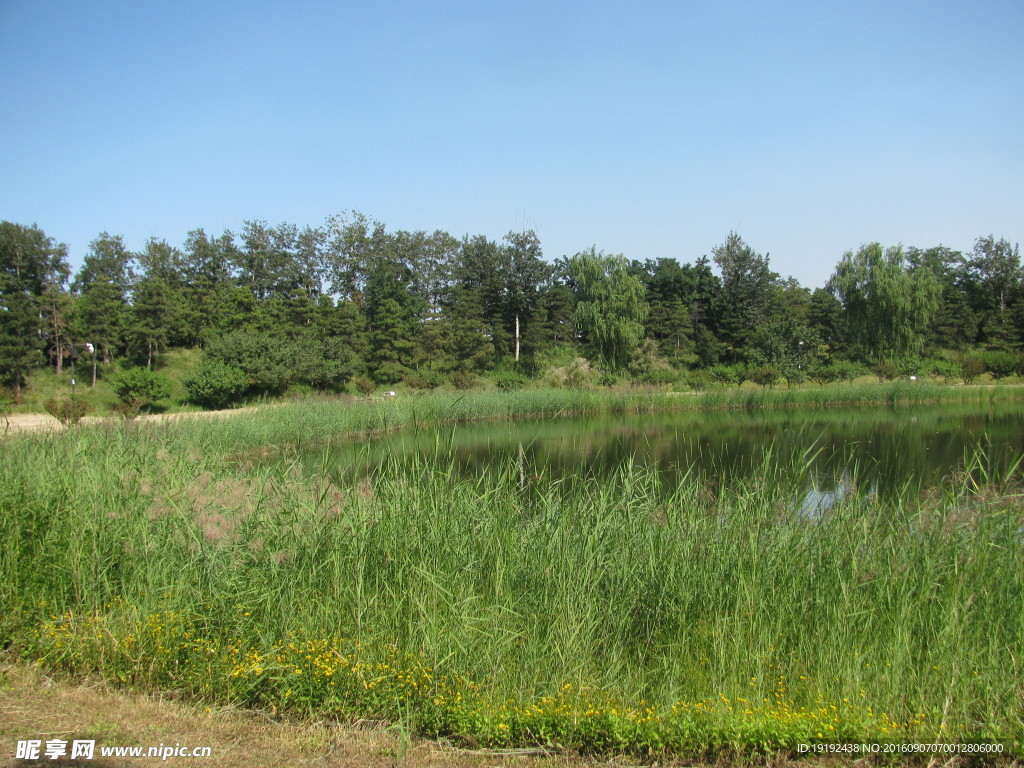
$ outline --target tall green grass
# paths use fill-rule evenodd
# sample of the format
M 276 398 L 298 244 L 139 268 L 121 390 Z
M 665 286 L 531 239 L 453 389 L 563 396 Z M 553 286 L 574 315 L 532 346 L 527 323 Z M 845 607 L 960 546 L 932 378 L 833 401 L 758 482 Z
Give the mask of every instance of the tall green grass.
M 494 466 L 474 479 L 459 478 L 443 448 L 415 463 L 388 462 L 371 478 L 346 478 L 324 443 L 322 466 L 310 471 L 296 461 L 261 462 L 253 449 L 346 432 L 376 430 L 431 421 L 488 418 L 525 410 L 513 397 L 397 399 L 360 409 L 324 400 L 219 420 L 72 430 L 62 435 L 9 438 L 0 469 L 0 641 L 21 657 L 138 686 L 178 689 L 208 699 L 307 712 L 406 720 L 420 731 L 487 745 L 553 744 L 581 748 L 701 754 L 789 749 L 806 740 L 998 741 L 1019 753 L 1024 749 L 1024 518 L 1012 477 L 992 477 L 978 465 L 941 490 L 908 488 L 893 501 L 852 495 L 821 516 L 801 514 L 800 493 L 809 461 L 766 455 L 753 480 L 730 482 L 694 472 L 668 489 L 658 474 L 627 464 L 615 476 L 563 487 L 542 478 L 524 479 L 515 465 Z M 535 413 L 563 413 L 609 403 L 586 393 L 554 392 L 525 400 Z M 648 408 L 651 401 L 625 397 L 613 407 Z

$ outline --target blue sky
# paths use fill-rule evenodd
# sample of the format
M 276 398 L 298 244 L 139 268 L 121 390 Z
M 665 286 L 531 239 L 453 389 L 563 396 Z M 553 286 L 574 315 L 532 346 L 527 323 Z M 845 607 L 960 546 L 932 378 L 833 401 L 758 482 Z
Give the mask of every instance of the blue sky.
M 549 259 L 591 247 L 640 259 L 670 257 L 692 262 L 737 230 L 758 252 L 769 252 L 773 269 L 812 287 L 824 284 L 844 252 L 867 242 L 970 249 L 976 237 L 992 233 L 1015 242 L 1024 237 L 1024 4 L 1020 0 L 844 2 L 431 2 L 93 2 L 0 0 L 0 77 L 5 98 L 0 219 L 37 225 L 70 248 L 75 265 L 100 231 L 122 234 L 135 250 L 153 235 L 180 246 L 187 231 L 201 226 L 215 235 L 251 219 L 316 225 L 332 214 L 355 209 L 396 229 L 438 229 L 500 238 L 512 228 L 537 230 Z

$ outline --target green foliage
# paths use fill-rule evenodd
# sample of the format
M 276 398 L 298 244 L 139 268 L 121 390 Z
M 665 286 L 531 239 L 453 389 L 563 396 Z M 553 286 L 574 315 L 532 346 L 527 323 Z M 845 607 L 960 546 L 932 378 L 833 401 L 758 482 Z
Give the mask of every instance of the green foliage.
M 631 354 L 628 368 L 631 378 L 638 383 L 653 385 L 668 385 L 679 379 L 679 374 L 659 352 L 659 346 L 651 339 L 645 339 Z
M 512 391 L 520 389 L 527 385 L 529 379 L 520 372 L 515 370 L 504 369 L 495 372 L 493 378 L 496 388 L 503 391 Z
M 765 760 L 765 752 L 791 754 L 799 744 L 1002 741 L 1019 752 L 1022 710 L 1015 664 L 1024 621 L 1018 577 L 1024 550 L 1013 487 L 974 463 L 963 476 L 923 494 L 915 487 L 894 498 L 852 493 L 826 515 L 810 519 L 800 503 L 811 468 L 803 459 L 767 455 L 745 480 L 695 468 L 681 483 L 635 466 L 594 482 L 561 485 L 495 466 L 461 479 L 445 453 L 407 465 L 386 462 L 368 477 L 285 461 L 233 461 L 240 451 L 295 444 L 311 434 L 353 433 L 437 417 L 457 421 L 503 414 L 584 412 L 589 408 L 643 409 L 653 397 L 538 391 L 525 393 L 448 393 L 339 408 L 336 399 L 313 399 L 230 418 L 12 439 L 4 443 L 0 564 L 5 602 L 0 639 L 19 659 L 140 689 L 168 691 L 215 706 L 278 711 L 285 716 L 389 719 L 425 735 L 483 747 L 546 746 L 633 755 L 646 762 Z M 727 391 L 720 402 L 798 404 L 853 397 L 988 396 L 988 390 L 867 384 L 858 390 Z M 850 487 L 869 488 L 872 476 L 852 474 Z M 113 461 L 131 457 L 130 482 Z M 660 405 L 691 399 L 665 396 Z
M 725 242 L 713 250 L 715 261 L 722 273 L 722 301 L 723 305 L 722 330 L 723 339 L 732 350 L 734 355 L 747 347 L 755 329 L 764 325 L 774 312 L 773 299 L 779 286 L 779 275 L 770 269 L 768 257 L 757 253 L 735 232 L 730 232 Z
M 971 384 L 979 377 L 985 373 L 986 369 L 984 360 L 980 357 L 975 355 L 962 356 L 959 363 L 960 374 L 966 384 Z
M 46 411 L 66 427 L 75 426 L 94 409 L 91 403 L 79 396 L 72 396 L 68 397 L 56 396 L 46 401 L 44 405 Z
M 169 396 L 171 391 L 171 385 L 165 376 L 144 368 L 132 368 L 118 374 L 111 380 L 111 388 L 118 397 L 122 403 L 141 411 L 148 411 L 156 407 L 159 401 Z
M 282 394 L 293 382 L 313 382 L 322 369 L 324 358 L 318 345 L 302 338 L 256 332 L 236 331 L 219 337 L 211 341 L 206 350 L 208 359 L 216 360 L 244 372 L 248 380 L 250 391 L 260 394 Z
M 1015 375 L 1021 371 L 1021 359 L 1019 355 L 1003 350 L 992 350 L 982 354 L 982 359 L 986 369 L 994 379 L 999 379 Z
M 938 308 L 941 295 L 941 287 L 935 272 L 929 265 L 910 270 L 901 247 L 884 249 L 877 242 L 861 247 L 857 253 L 846 252 L 828 285 L 842 303 L 853 342 L 864 357 L 871 360 L 899 359 L 922 351 L 930 322 Z
M 709 388 L 714 380 L 709 372 L 705 370 L 695 370 L 688 372 L 683 380 L 686 386 L 694 391 L 701 392 Z
M 897 378 L 899 371 L 896 365 L 889 361 L 884 361 L 876 364 L 871 368 L 872 373 L 878 377 L 879 382 L 886 381 L 891 381 Z
M 249 378 L 241 369 L 216 359 L 205 359 L 195 373 L 184 382 L 189 402 L 208 408 L 215 409 L 225 408 L 240 401 L 244 396 L 249 387 Z
M 837 366 L 820 362 L 815 362 L 807 369 L 807 376 L 814 382 L 822 386 L 833 383 L 839 379 L 840 373 Z
M 855 362 L 847 360 L 842 360 L 834 363 L 839 381 L 846 382 L 852 382 L 857 378 L 866 372 L 865 367 Z
M 607 367 L 613 371 L 625 368 L 630 354 L 643 338 L 643 323 L 648 313 L 643 285 L 638 278 L 628 273 L 628 262 L 620 255 L 607 255 L 592 248 L 573 257 L 568 261 L 568 272 L 577 292 L 577 303 L 574 318 L 577 325 L 586 335 L 587 343 Z
M 14 392 L 8 388 L 0 386 L 0 418 L 3 418 L 5 427 L 4 431 L 5 435 L 9 429 L 9 417 L 14 401 Z
M 414 389 L 423 390 L 434 389 L 444 384 L 446 380 L 445 375 L 439 371 L 431 370 L 422 370 L 420 371 L 411 373 L 405 376 L 403 380 L 405 384 Z
M 736 374 L 735 370 L 737 366 L 715 365 L 709 369 L 708 373 L 713 381 L 724 386 L 736 383 Z
M 759 366 L 749 370 L 748 376 L 751 381 L 761 387 L 766 388 L 775 384 L 779 379 L 781 375 L 777 369 L 770 366 Z
M 960 377 L 960 366 L 949 360 L 939 358 L 931 360 L 927 365 L 928 370 L 931 375 L 942 378 L 947 384 Z
M 477 378 L 474 374 L 464 371 L 453 371 L 449 376 L 449 381 L 456 389 L 463 390 L 468 390 L 473 388 L 477 382 Z
M 361 375 L 353 377 L 352 382 L 353 385 L 359 393 L 365 396 L 369 395 L 375 391 L 376 385 L 374 381 L 367 376 Z

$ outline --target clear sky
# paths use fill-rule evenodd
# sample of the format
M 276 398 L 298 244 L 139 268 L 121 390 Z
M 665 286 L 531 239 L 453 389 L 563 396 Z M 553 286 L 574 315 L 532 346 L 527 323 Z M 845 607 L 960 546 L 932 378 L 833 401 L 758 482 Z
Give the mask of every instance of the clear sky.
M 638 259 L 670 257 L 693 262 L 736 230 L 779 271 L 813 288 L 823 284 L 844 252 L 867 242 L 968 249 L 981 234 L 1024 240 L 1024 3 L 1019 0 L 872 0 L 641 2 L 389 2 L 137 2 L 0 0 L 0 78 L 2 85 L 0 219 L 36 225 L 69 246 L 76 266 L 98 232 L 121 233 L 135 250 L 153 235 L 180 246 L 189 229 L 238 230 L 247 219 L 317 225 L 333 214 L 355 209 L 396 229 L 437 229 L 500 238 L 511 229 L 534 228 L 549 259 L 592 246 Z

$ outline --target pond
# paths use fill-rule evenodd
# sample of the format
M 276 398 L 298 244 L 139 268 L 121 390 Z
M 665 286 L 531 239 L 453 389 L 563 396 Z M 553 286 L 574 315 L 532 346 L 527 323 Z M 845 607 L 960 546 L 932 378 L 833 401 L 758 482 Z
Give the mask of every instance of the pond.
M 605 479 L 628 462 L 653 469 L 670 481 L 690 473 L 728 481 L 741 480 L 764 470 L 765 462 L 789 466 L 794 462 L 807 466 L 803 490 L 807 507 L 827 506 L 856 486 L 858 492 L 890 496 L 904 489 L 937 485 L 951 480 L 978 455 L 992 478 L 1001 478 L 1024 452 L 1024 405 L 1003 404 L 995 406 L 865 407 L 800 410 L 665 412 L 645 414 L 587 416 L 568 419 L 503 421 L 403 431 L 358 443 L 336 441 L 329 450 L 329 471 L 340 478 L 373 474 L 386 460 L 404 464 L 439 457 L 465 476 L 474 476 L 489 468 L 511 468 L 527 480 L 573 482 Z M 311 450 L 303 461 L 311 467 L 324 461 L 323 447 Z

